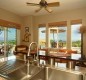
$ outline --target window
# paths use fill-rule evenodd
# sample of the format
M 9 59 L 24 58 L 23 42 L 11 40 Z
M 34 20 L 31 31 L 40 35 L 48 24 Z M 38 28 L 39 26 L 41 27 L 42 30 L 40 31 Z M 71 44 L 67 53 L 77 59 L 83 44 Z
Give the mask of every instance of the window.
M 68 38 L 67 37 L 67 21 L 63 21 L 59 22 L 48 23 L 47 29 L 46 28 L 45 26 L 47 25 L 43 25 L 39 26 L 39 46 L 40 44 L 41 48 L 45 48 L 46 47 L 46 43 L 47 43 L 47 47 L 52 48 L 61 48 L 66 49 L 66 48 L 74 50 L 77 50 L 79 54 L 81 51 L 81 34 L 79 33 L 79 29 L 82 24 L 82 20 L 80 19 L 78 20 L 71 20 L 70 25 L 71 23 L 71 28 L 68 28 L 68 30 L 71 30 L 70 34 L 68 34 Z M 68 43 L 71 43 L 69 44 L 68 45 L 67 47 L 67 44 Z M 45 30 L 49 30 L 47 31 Z M 70 42 L 66 42 L 68 41 Z M 70 39 L 68 40 L 67 39 L 68 39 Z
M 49 30 L 49 44 L 48 44 L 50 48 L 66 48 L 67 34 L 66 35 L 67 31 L 67 26 L 66 28 L 67 24 L 67 21 L 63 21 L 59 22 L 55 22 L 51 23 L 48 24 Z
M 39 39 L 38 37 L 39 41 L 39 47 L 41 48 L 45 48 L 46 46 L 46 27 L 39 27 L 39 31 L 38 29 L 39 33 Z
M 72 44 L 71 48 L 74 50 L 77 50 L 79 54 L 81 51 L 81 34 L 79 33 L 79 29 L 81 25 L 82 24 L 73 24 L 75 25 L 71 25 L 71 32 Z
M 15 47 L 17 40 L 17 35 L 16 37 L 17 33 L 17 29 L 13 28 L 7 28 L 7 36 L 6 34 L 7 38 L 7 40 L 6 41 L 8 46 L 9 44 L 9 48 L 8 51 L 9 55 L 7 56 L 9 56 L 13 55 L 13 51 Z
M 50 28 L 49 29 L 49 47 L 52 48 L 66 48 L 67 34 L 66 35 L 67 29 L 67 27 L 52 27 Z
M 58 35 L 58 47 L 60 48 L 64 48 L 65 50 L 66 46 L 67 36 L 67 27 L 59 27 L 58 30 L 59 30 Z

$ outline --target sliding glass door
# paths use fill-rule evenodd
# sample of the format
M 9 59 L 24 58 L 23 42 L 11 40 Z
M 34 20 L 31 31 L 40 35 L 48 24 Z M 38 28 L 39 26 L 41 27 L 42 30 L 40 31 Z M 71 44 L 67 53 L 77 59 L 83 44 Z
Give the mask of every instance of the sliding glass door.
M 13 54 L 14 48 L 15 50 L 16 40 L 16 29 L 14 28 L 9 28 L 0 26 L 0 55 L 5 57 L 8 56 L 12 56 Z
M 16 40 L 16 29 L 14 28 L 8 28 L 7 31 L 7 36 L 6 34 L 7 38 L 6 43 L 7 44 L 7 48 L 8 56 L 14 55 L 13 54 L 13 52 L 15 48 L 17 38 Z

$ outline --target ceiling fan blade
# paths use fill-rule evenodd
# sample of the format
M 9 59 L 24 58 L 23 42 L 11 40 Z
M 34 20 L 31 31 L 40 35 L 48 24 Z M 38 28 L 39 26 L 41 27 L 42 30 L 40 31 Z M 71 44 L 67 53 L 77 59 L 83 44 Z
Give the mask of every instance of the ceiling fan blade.
M 58 2 L 54 2 L 52 3 L 48 3 L 48 6 L 51 7 L 55 7 L 60 5 L 60 3 Z
M 39 9 L 35 10 L 35 12 L 39 12 L 42 8 L 41 6 Z
M 53 11 L 47 7 L 45 7 L 45 10 L 49 12 L 50 13 Z
M 33 3 L 27 3 L 29 2 L 25 3 L 29 6 L 39 6 L 39 4 Z

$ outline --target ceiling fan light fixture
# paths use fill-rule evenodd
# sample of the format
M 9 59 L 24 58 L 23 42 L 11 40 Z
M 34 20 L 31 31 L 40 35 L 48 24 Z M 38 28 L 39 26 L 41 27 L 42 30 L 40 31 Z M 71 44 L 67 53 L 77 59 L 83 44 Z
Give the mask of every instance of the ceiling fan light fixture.
M 42 0 L 38 3 L 40 4 L 32 3 L 28 3 L 27 1 L 27 5 L 34 6 L 36 6 L 41 7 L 37 10 L 35 10 L 35 12 L 39 12 L 42 8 L 45 8 L 46 11 L 50 13 L 52 12 L 52 10 L 48 8 L 51 7 L 58 7 L 59 6 L 59 2 L 57 2 L 47 3 L 47 1 L 46 0 Z

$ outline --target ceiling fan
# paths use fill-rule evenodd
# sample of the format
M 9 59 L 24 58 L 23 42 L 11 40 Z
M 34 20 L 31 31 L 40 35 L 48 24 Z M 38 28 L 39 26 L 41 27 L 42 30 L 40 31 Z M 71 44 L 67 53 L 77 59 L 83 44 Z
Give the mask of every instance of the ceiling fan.
M 39 6 L 39 9 L 35 10 L 35 12 L 38 12 L 43 8 L 50 13 L 53 11 L 48 7 L 58 7 L 60 5 L 59 2 L 57 2 L 47 3 L 47 1 L 45 0 L 41 0 L 38 4 L 36 3 L 31 3 L 27 2 L 26 4 L 29 6 Z

